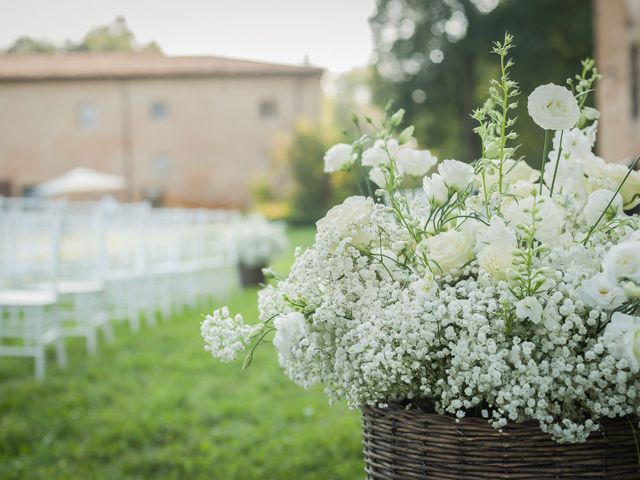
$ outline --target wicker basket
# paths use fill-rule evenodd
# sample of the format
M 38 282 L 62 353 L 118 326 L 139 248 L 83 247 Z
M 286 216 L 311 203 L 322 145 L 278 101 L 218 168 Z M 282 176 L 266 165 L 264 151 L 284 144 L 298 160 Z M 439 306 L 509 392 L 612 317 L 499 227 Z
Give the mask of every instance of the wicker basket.
M 572 444 L 556 444 L 541 430 L 537 422 L 510 424 L 500 433 L 481 418 L 466 418 L 457 423 L 452 417 L 396 407 L 384 408 L 364 408 L 363 413 L 365 470 L 370 480 L 392 480 L 437 479 L 441 480 L 554 479 L 640 479 L 640 469 L 633 430 L 626 418 L 603 422 L 602 433 L 593 434 L 586 443 Z

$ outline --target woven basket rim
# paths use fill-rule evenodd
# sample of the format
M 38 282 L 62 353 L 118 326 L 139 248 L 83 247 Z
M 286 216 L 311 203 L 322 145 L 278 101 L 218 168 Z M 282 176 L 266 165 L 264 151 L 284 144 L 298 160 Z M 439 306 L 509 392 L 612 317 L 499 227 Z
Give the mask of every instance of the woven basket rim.
M 447 412 L 441 413 L 426 410 L 417 405 L 410 403 L 405 405 L 398 402 L 388 402 L 388 407 L 382 407 L 367 405 L 360 408 L 362 413 L 371 412 L 376 412 L 380 414 L 390 415 L 394 413 L 399 413 L 428 418 L 436 418 L 443 421 L 446 419 L 453 423 L 461 425 L 466 424 L 488 425 L 497 431 L 500 431 L 489 424 L 493 418 L 467 414 L 461 418 Z M 591 418 L 592 422 L 604 425 L 613 422 L 619 422 L 621 421 L 637 423 L 640 419 L 636 417 L 622 416 L 616 417 L 607 417 Z M 538 420 L 529 418 L 520 422 L 509 420 L 504 428 L 516 428 L 519 426 L 524 426 L 529 427 L 533 425 L 541 425 Z M 638 440 L 640 443 L 640 433 L 638 433 Z

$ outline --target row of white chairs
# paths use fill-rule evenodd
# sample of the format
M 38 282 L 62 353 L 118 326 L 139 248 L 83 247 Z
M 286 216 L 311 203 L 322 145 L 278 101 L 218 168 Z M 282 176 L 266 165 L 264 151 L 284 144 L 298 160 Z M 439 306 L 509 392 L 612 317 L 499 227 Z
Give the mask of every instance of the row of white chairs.
M 127 320 L 132 330 L 140 329 L 142 321 L 154 326 L 158 318 L 170 318 L 174 313 L 207 304 L 216 296 L 223 296 L 238 286 L 237 251 L 232 227 L 240 215 L 235 212 L 200 209 L 154 209 L 143 203 L 128 204 L 106 203 L 66 203 L 62 201 L 21 198 L 0 198 L 0 356 L 22 356 L 35 358 L 35 378 L 44 379 L 47 345 L 54 345 L 58 364 L 66 365 L 65 338 L 83 337 L 89 354 L 96 353 L 98 333 L 102 332 L 109 343 L 114 341 L 112 321 Z

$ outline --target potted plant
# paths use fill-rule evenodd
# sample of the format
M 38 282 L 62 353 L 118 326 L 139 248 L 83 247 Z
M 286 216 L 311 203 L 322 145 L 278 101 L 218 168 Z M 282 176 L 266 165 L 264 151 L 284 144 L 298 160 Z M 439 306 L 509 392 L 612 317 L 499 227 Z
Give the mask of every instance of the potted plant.
M 208 351 L 221 360 L 230 360 L 251 345 L 244 366 L 250 365 L 255 347 L 271 337 L 284 373 L 303 388 L 322 383 L 331 401 L 343 400 L 363 412 L 366 472 L 371 479 L 639 478 L 637 422 L 640 406 L 640 217 L 624 213 L 640 203 L 640 173 L 623 165 L 607 163 L 593 153 L 599 113 L 585 104 L 598 75 L 592 61 L 585 60 L 581 74 L 564 86 L 547 84 L 528 95 L 528 114 L 546 132 L 538 169 L 518 157 L 514 112 L 519 92 L 510 75 L 512 38 L 508 35 L 493 47 L 500 63 L 500 77 L 491 82 L 488 101 L 474 112 L 483 155 L 472 164 L 438 159 L 415 145 L 412 126 L 402 129 L 403 111 L 389 111 L 374 136 L 360 135 L 353 143 L 334 146 L 325 155 L 326 171 L 350 170 L 357 161 L 378 187 L 372 194 L 348 198 L 318 222 L 314 246 L 298 253 L 289 276 L 259 293 L 260 321 L 252 326 L 223 308 L 206 318 L 200 327 Z M 421 193 L 406 187 L 421 181 Z M 364 192 L 370 183 L 360 178 Z
M 265 278 L 262 270 L 268 266 L 271 260 L 287 248 L 288 243 L 284 227 L 281 223 L 271 222 L 259 214 L 251 214 L 239 220 L 235 226 L 235 239 L 237 243 L 240 274 L 241 283 L 243 287 L 256 286 L 264 282 Z

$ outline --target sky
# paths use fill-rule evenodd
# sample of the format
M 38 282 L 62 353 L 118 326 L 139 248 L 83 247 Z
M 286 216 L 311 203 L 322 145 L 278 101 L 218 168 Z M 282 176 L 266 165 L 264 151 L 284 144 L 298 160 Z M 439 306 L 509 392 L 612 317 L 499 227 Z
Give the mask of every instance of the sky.
M 376 0 L 0 0 L 0 48 L 6 48 L 18 37 L 27 35 L 60 43 L 67 39 L 80 40 L 91 27 L 110 23 L 117 15 L 123 15 L 139 42 L 157 41 L 165 53 L 171 55 L 199 55 L 208 54 L 287 63 L 301 63 L 306 54 L 311 62 L 335 72 L 341 72 L 367 63 L 372 50 L 372 41 L 367 19 L 374 11 Z

